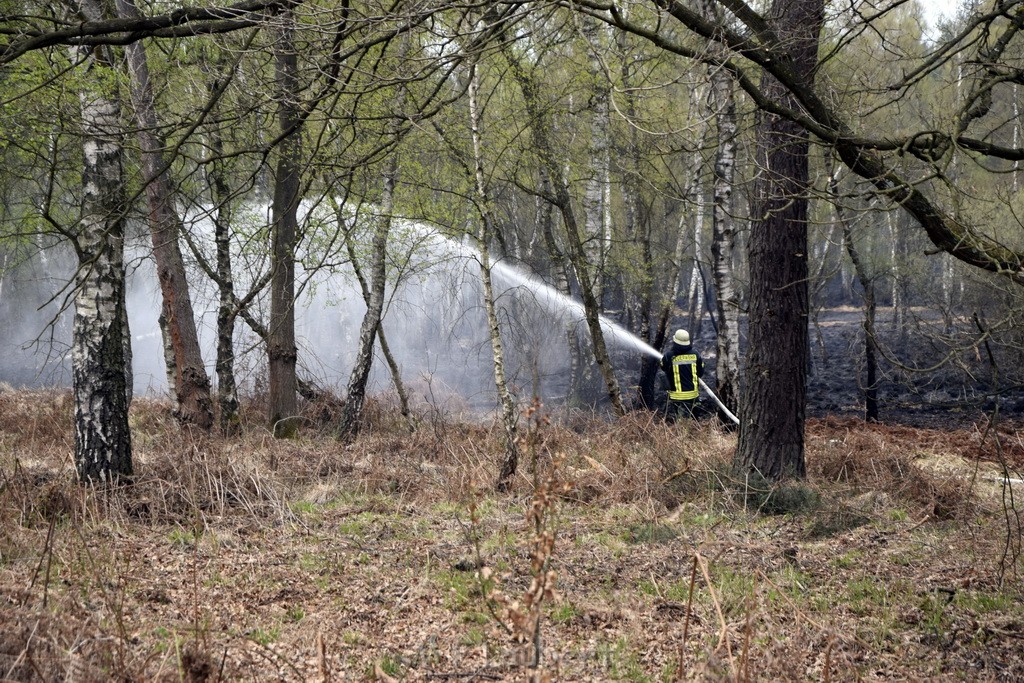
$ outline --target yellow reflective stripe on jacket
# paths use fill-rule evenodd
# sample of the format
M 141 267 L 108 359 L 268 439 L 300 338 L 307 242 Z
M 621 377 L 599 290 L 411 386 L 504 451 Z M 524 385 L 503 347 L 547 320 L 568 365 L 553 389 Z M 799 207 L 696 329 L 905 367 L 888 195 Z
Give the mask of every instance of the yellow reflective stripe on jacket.
M 673 389 L 668 395 L 671 400 L 690 400 L 698 398 L 697 354 L 681 354 L 673 357 L 671 361 L 672 365 Z M 689 377 L 692 389 L 682 390 L 684 377 Z

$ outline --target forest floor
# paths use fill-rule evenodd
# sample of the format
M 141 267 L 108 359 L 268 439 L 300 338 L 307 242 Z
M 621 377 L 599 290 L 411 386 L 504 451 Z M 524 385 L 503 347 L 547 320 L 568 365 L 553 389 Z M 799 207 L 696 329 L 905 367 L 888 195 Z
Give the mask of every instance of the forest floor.
M 313 427 L 295 441 L 275 442 L 254 424 L 241 438 L 198 438 L 176 425 L 162 402 L 137 400 L 132 417 L 137 475 L 134 484 L 111 491 L 90 490 L 73 483 L 70 397 L 65 393 L 4 392 L 0 405 L 0 678 L 19 680 L 358 680 L 463 681 L 536 680 L 1021 680 L 1024 676 L 1024 610 L 1019 512 L 1006 507 L 1011 490 L 1019 507 L 1024 488 L 1000 483 L 1024 470 L 1024 444 L 1014 423 L 945 429 L 866 424 L 854 418 L 811 419 L 807 428 L 808 481 L 771 490 L 728 479 L 735 436 L 708 422 L 669 426 L 638 413 L 613 423 L 582 417 L 552 422 L 533 414 L 512 492 L 498 495 L 491 486 L 501 454 L 498 431 L 437 418 L 409 435 L 393 411 L 372 405 L 369 430 L 348 447 Z
M 1024 561 L 1021 557 L 1024 424 L 1009 398 L 994 421 L 982 354 L 968 347 L 942 377 L 885 369 L 881 425 L 859 420 L 857 311 L 830 312 L 820 319 L 830 344 L 817 349 L 808 400 L 807 481 L 775 488 L 729 477 L 735 435 L 708 420 L 671 426 L 640 412 L 614 422 L 578 414 L 525 416 L 520 468 L 510 492 L 496 495 L 492 486 L 502 454 L 500 430 L 429 412 L 411 434 L 393 408 L 371 403 L 366 431 L 351 445 L 340 444 L 310 411 L 310 425 L 297 440 L 277 442 L 258 424 L 259 406 L 251 406 L 242 437 L 197 436 L 175 423 L 165 402 L 137 399 L 131 412 L 137 476 L 131 485 L 107 491 L 82 488 L 73 481 L 72 407 L 68 392 L 0 391 L 0 680 L 166 680 L 410 681 L 933 680 L 1024 680 Z

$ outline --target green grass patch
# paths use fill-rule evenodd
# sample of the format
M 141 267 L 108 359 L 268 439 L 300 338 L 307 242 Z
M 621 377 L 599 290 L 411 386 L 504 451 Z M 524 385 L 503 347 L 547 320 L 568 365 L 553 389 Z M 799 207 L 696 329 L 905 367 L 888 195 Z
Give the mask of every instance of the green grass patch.
M 623 538 L 627 543 L 636 544 L 658 544 L 667 543 L 673 540 L 679 536 L 679 532 L 674 528 L 668 525 L 653 523 L 644 523 L 636 525 L 631 525 L 623 534 Z

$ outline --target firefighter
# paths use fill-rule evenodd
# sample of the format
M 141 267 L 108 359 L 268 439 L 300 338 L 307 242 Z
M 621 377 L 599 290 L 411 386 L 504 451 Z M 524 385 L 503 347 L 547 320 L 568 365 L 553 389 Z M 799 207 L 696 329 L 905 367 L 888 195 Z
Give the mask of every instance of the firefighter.
M 668 399 L 666 407 L 666 419 L 673 423 L 679 416 L 694 417 L 693 411 L 699 392 L 698 378 L 702 376 L 704 371 L 704 363 L 699 353 L 692 348 L 690 336 L 686 330 L 680 329 L 674 333 L 671 346 L 662 357 L 661 366 L 668 380 Z

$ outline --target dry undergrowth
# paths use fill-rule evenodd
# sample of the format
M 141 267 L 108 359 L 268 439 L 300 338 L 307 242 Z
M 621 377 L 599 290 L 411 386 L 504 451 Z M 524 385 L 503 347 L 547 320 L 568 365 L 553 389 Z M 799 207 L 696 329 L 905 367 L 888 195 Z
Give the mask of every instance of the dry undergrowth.
M 500 428 L 426 415 L 413 433 L 386 404 L 371 405 L 369 426 L 356 442 L 344 446 L 313 420 L 300 440 L 275 442 L 250 414 L 243 437 L 224 439 L 183 431 L 159 402 L 138 400 L 131 415 L 138 473 L 132 485 L 109 491 L 81 488 L 73 479 L 70 397 L 60 393 L 3 392 L 0 406 L 0 678 L 27 680 L 554 680 L 1013 680 L 1024 676 L 1024 614 L 1018 577 L 1019 523 L 991 478 L 1020 477 L 1021 439 L 1011 427 L 945 432 L 827 419 L 807 425 L 808 482 L 770 491 L 756 506 L 736 489 L 728 464 L 736 437 L 708 423 L 670 427 L 643 413 L 610 422 L 579 415 L 524 418 L 524 456 L 510 495 L 490 492 L 501 455 Z

